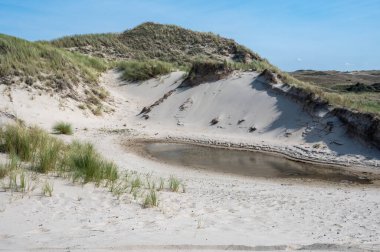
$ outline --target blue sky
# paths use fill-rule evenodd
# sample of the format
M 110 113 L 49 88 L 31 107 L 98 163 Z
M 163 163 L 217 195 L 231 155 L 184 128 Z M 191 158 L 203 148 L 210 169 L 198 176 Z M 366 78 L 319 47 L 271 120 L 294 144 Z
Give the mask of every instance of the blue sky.
M 31 40 L 45 40 L 73 34 L 109 32 L 120 32 L 146 21 L 151 21 L 168 24 L 173 24 L 200 31 L 210 31 L 231 38 L 255 51 L 282 69 L 289 71 L 298 69 L 343 70 L 380 69 L 380 0 L 286 0 L 191 0 L 90 0 L 0 0 L 0 32 Z

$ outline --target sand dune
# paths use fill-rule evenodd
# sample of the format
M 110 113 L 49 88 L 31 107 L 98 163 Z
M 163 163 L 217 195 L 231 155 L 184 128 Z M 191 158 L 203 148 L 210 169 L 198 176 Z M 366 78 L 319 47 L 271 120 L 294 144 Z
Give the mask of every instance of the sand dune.
M 143 107 L 151 105 L 169 91 L 175 89 L 175 92 L 159 105 L 152 108 L 147 121 L 140 123 L 148 125 L 154 125 L 156 131 L 161 133 L 165 132 L 174 138 L 186 138 L 202 140 L 217 139 L 222 142 L 229 142 L 247 146 L 265 146 L 277 151 L 283 152 L 298 158 L 307 158 L 322 161 L 356 164 L 376 165 L 380 153 L 375 149 L 346 134 L 346 127 L 335 117 L 325 113 L 318 115 L 312 115 L 305 111 L 302 104 L 297 103 L 286 96 L 280 95 L 276 89 L 279 85 L 264 82 L 256 73 L 235 73 L 227 79 L 211 83 L 205 83 L 189 89 L 183 88 L 174 89 L 181 83 L 177 80 L 183 75 L 179 72 L 158 81 L 148 81 L 139 85 L 131 84 L 122 87 L 122 92 L 138 106 L 136 113 L 140 112 Z M 218 124 L 211 125 L 211 120 L 218 118 Z
M 156 162 L 138 155 L 128 150 L 123 143 L 139 138 L 160 139 L 173 139 L 206 143 L 223 143 L 245 147 L 258 147 L 283 153 L 295 157 L 358 165 L 350 168 L 377 171 L 378 151 L 347 136 L 344 129 L 336 118 L 311 116 L 303 110 L 301 105 L 277 93 L 269 83 L 264 83 L 257 78 L 257 73 L 235 73 L 227 79 L 212 83 L 206 83 L 190 89 L 176 89 L 183 79 L 183 72 L 178 72 L 139 84 L 121 82 L 116 72 L 111 71 L 102 76 L 102 85 L 108 89 L 113 99 L 109 103 L 116 111 L 99 117 L 83 113 L 74 102 L 18 89 L 11 90 L 11 98 L 2 92 L 0 100 L 1 124 L 11 120 L 6 114 L 16 115 L 28 124 L 38 125 L 49 130 L 56 121 L 63 120 L 72 123 L 75 128 L 74 136 L 63 136 L 64 141 L 79 139 L 92 142 L 102 154 L 114 161 L 123 170 L 133 170 L 142 174 L 149 173 L 158 178 L 174 175 L 182 179 L 186 185 L 186 193 L 177 194 L 167 191 L 159 192 L 160 203 L 158 208 L 142 209 L 139 203 L 126 196 L 117 199 L 104 189 L 88 184 L 82 187 L 58 178 L 40 176 L 39 181 L 48 179 L 54 183 L 53 197 L 42 197 L 39 188 L 23 197 L 18 193 L 0 192 L 0 248 L 6 250 L 68 250 L 187 251 L 273 251 L 292 250 L 345 251 L 368 251 L 379 250 L 380 224 L 380 202 L 377 186 L 354 186 L 347 184 L 302 183 L 235 176 L 185 168 Z M 144 107 L 151 105 L 169 91 L 175 90 L 168 98 L 152 109 L 147 120 L 138 115 Z M 326 129 L 328 122 L 333 122 L 332 131 Z M 210 125 L 213 118 L 218 118 L 218 124 Z M 255 131 L 249 133 L 249 127 L 256 127 Z

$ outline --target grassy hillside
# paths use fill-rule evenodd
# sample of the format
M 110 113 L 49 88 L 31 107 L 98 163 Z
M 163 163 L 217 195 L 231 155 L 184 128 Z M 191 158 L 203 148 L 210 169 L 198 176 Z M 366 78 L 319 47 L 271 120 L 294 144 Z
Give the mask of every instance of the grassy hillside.
M 31 84 L 35 81 L 48 81 L 52 88 L 64 88 L 82 81 L 91 84 L 96 84 L 99 74 L 107 69 L 107 63 L 100 59 L 58 49 L 46 43 L 35 43 L 9 36 L 0 34 L 0 77 L 4 80 L 11 81 L 9 77 L 18 77 L 19 80 L 30 80 Z
M 380 71 L 356 71 L 350 72 L 328 71 L 301 70 L 289 73 L 294 77 L 302 81 L 307 82 L 317 87 L 322 91 L 324 96 L 333 97 L 332 101 L 337 105 L 351 108 L 360 111 L 380 114 Z
M 97 83 L 99 75 L 107 69 L 108 63 L 101 59 L 94 57 L 90 57 L 82 54 L 70 52 L 54 47 L 48 43 L 36 42 L 31 42 L 2 34 L 0 34 L 0 82 L 9 86 L 16 85 L 25 85 L 44 90 L 49 90 L 58 93 L 64 94 L 78 100 L 88 99 L 99 105 L 102 98 L 104 99 L 104 92 L 98 87 Z M 77 85 L 84 85 L 85 92 L 82 96 L 77 91 Z
M 121 78 L 125 80 L 134 82 L 139 81 L 147 80 L 155 77 L 161 75 L 167 74 L 171 72 L 175 69 L 174 66 L 169 63 L 164 62 L 155 60 L 141 61 L 136 61 L 132 60 L 130 61 L 123 61 L 118 64 L 118 68 L 122 73 Z
M 281 75 L 284 81 L 294 84 L 301 85 L 302 83 L 296 79 L 272 65 L 267 60 L 231 39 L 224 38 L 212 33 L 207 32 L 198 32 L 172 25 L 165 25 L 148 22 L 140 25 L 132 29 L 119 34 L 112 33 L 104 34 L 77 35 L 65 37 L 51 41 L 50 43 L 55 46 L 90 55 L 95 55 L 110 59 L 115 59 L 119 61 L 126 60 L 136 60 L 145 62 L 142 66 L 152 60 L 156 60 L 170 63 L 183 68 L 190 69 L 192 63 L 201 61 L 222 62 L 228 62 L 232 69 L 263 71 L 264 69 L 268 69 Z
M 284 80 L 296 84 L 302 84 L 299 81 L 270 64 L 267 60 L 231 39 L 227 39 L 219 36 L 212 33 L 198 32 L 172 25 L 165 25 L 148 22 L 119 34 L 114 33 L 67 36 L 50 42 L 54 46 L 90 55 L 94 55 L 118 61 L 132 60 L 135 71 L 144 71 L 148 68 L 143 68 L 152 60 L 167 62 L 178 67 L 190 70 L 192 63 L 201 61 L 226 62 L 234 69 L 262 71 L 268 69 L 281 75 Z M 125 70 L 125 66 L 133 65 L 129 63 L 121 63 L 119 69 Z M 136 60 L 144 63 L 135 65 Z M 141 66 L 140 70 L 137 66 Z
M 380 99 L 378 93 L 372 92 L 347 92 L 341 89 L 336 89 L 317 84 L 296 74 L 291 75 L 283 72 L 268 61 L 245 47 L 238 44 L 233 40 L 224 38 L 211 33 L 196 32 L 173 25 L 166 25 L 151 23 L 144 23 L 132 29 L 121 33 L 94 34 L 69 36 L 47 42 L 39 42 L 33 43 L 4 35 L 0 36 L 0 77 L 3 83 L 11 83 L 17 81 L 28 83 L 44 82 L 43 86 L 58 90 L 67 88 L 71 89 L 81 82 L 96 86 L 96 82 L 100 73 L 110 66 L 117 67 L 123 71 L 123 79 L 137 81 L 163 74 L 175 68 L 189 69 L 194 62 L 210 61 L 227 63 L 229 67 L 236 70 L 257 71 L 269 70 L 277 74 L 282 81 L 291 85 L 313 93 L 337 107 L 344 107 L 364 112 L 380 114 Z M 96 104 L 100 100 L 96 96 L 104 93 L 88 88 L 89 100 Z
M 106 33 L 104 34 L 92 34 L 80 35 L 68 36 L 58 39 L 51 41 L 51 44 L 56 47 L 63 48 L 73 51 L 88 55 L 114 60 L 119 59 L 127 59 L 132 57 L 131 51 L 129 47 L 124 44 L 119 38 L 119 34 L 113 33 Z
M 128 30 L 120 34 L 120 40 L 130 48 L 134 53 L 135 57 L 154 59 L 158 59 L 164 61 L 175 62 L 181 65 L 188 64 L 198 58 L 205 58 L 213 60 L 223 60 L 225 59 L 237 62 L 249 62 L 255 59 L 260 59 L 259 56 L 243 46 L 237 44 L 234 40 L 221 37 L 212 33 L 197 32 L 179 27 L 174 25 L 164 25 L 152 23 L 144 23 L 130 30 Z
M 197 32 L 179 27 L 174 25 L 164 25 L 148 22 L 150 23 L 144 23 L 132 29 L 119 34 L 99 34 L 70 36 L 55 40 L 51 42 L 55 46 L 93 55 L 98 55 L 106 58 L 121 59 L 149 60 L 153 59 L 175 63 L 178 65 L 190 65 L 195 59 L 228 60 L 238 62 L 250 62 L 253 60 L 262 60 L 259 56 L 243 46 L 239 45 L 233 39 L 227 39 L 211 33 Z

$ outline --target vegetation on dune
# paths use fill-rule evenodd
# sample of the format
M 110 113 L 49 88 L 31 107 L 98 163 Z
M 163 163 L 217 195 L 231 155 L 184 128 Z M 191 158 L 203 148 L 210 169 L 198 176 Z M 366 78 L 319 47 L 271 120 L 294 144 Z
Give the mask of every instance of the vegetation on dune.
M 96 84 L 99 74 L 110 67 L 115 67 L 122 71 L 122 78 L 129 81 L 139 81 L 144 80 L 168 73 L 176 68 L 190 69 L 194 62 L 207 61 L 222 63 L 226 63 L 230 69 L 247 71 L 251 70 L 260 72 L 266 69 L 276 74 L 283 82 L 314 94 L 334 106 L 343 107 L 362 112 L 368 112 L 380 115 L 380 100 L 377 93 L 367 90 L 360 93 L 347 92 L 341 88 L 322 87 L 311 82 L 301 81 L 282 71 L 252 51 L 238 44 L 234 40 L 223 38 L 212 33 L 196 32 L 173 25 L 165 25 L 148 22 L 121 33 L 111 33 L 68 36 L 48 42 L 31 42 L 0 34 L 0 79 L 3 83 L 10 84 L 17 82 L 22 82 L 28 85 L 40 85 L 44 88 L 51 89 L 55 91 L 72 90 L 70 97 L 77 99 L 78 93 L 75 89 L 79 82 L 87 84 L 82 108 L 89 108 L 94 114 L 101 115 L 103 110 L 102 101 L 109 95 L 100 89 Z M 315 78 L 314 73 L 307 72 L 307 78 Z
M 213 82 L 227 77 L 231 73 L 233 69 L 226 61 L 222 62 L 207 60 L 207 61 L 203 60 L 201 61 L 197 61 L 193 63 L 191 68 L 187 76 L 184 80 L 179 87 L 193 87 L 205 82 Z
M 145 180 L 141 179 L 142 175 L 135 172 L 120 172 L 114 163 L 105 159 L 97 152 L 92 144 L 74 141 L 70 144 L 66 144 L 62 141 L 50 135 L 45 131 L 36 127 L 26 127 L 20 124 L 12 124 L 0 128 L 0 151 L 9 154 L 9 161 L 5 164 L 0 164 L 0 181 L 3 189 L 18 192 L 26 193 L 34 190 L 36 186 L 32 181 L 37 182 L 30 174 L 39 173 L 48 174 L 52 172 L 56 175 L 70 179 L 74 182 L 78 182 L 85 183 L 94 182 L 96 186 L 103 186 L 109 189 L 110 192 L 119 199 L 124 196 L 131 197 L 140 204 L 143 208 L 156 207 L 158 206 L 160 192 L 165 190 L 165 182 L 161 177 L 158 182 L 148 174 L 145 175 Z M 171 176 L 167 184 L 166 191 L 179 192 L 180 185 L 185 192 L 184 186 L 180 180 Z M 50 197 L 53 195 L 54 185 L 46 180 L 41 189 L 41 194 Z
M 47 181 L 46 181 L 43 186 L 42 189 L 42 193 L 44 196 L 51 197 L 53 193 L 54 187 L 55 186 L 51 183 Z
M 108 69 L 109 65 L 105 60 L 57 48 L 48 43 L 40 42 L 31 42 L 6 35 L 0 34 L 0 80 L 2 84 L 11 85 L 25 84 L 25 85 L 48 91 L 74 99 L 78 101 L 85 101 L 92 97 L 97 98 L 97 104 L 88 103 L 91 110 L 99 105 L 105 98 L 107 94 L 102 91 L 98 84 L 98 78 L 101 73 Z M 84 94 L 79 93 L 77 89 L 79 85 L 83 85 L 85 89 Z
M 118 63 L 118 68 L 122 73 L 122 79 L 129 81 L 139 81 L 146 80 L 162 75 L 167 74 L 174 70 L 174 66 L 168 63 L 160 61 L 152 60 L 147 61 L 125 61 Z
M 348 108 L 354 110 L 380 115 L 380 97 L 379 90 L 380 84 L 379 71 L 367 71 L 349 72 L 327 71 L 321 71 L 303 70 L 290 73 L 294 77 L 299 78 L 305 82 L 317 88 L 321 96 L 326 98 L 332 105 Z
M 8 125 L 0 130 L 0 149 L 5 152 L 18 157 L 21 161 L 32 161 L 36 156 L 36 152 L 42 145 L 46 144 L 48 138 L 48 134 L 40 129 L 35 127 L 27 128 L 19 124 L 15 125 Z
M 155 207 L 157 207 L 159 202 L 158 199 L 155 189 L 154 191 L 153 189 L 148 192 L 150 193 L 147 193 L 144 200 L 143 205 L 144 208 Z
M 232 61 L 242 62 L 246 62 L 252 59 L 259 59 L 260 57 L 248 49 L 236 43 L 234 40 L 221 37 L 212 33 L 198 32 L 172 25 L 165 25 L 148 22 L 126 31 L 120 34 L 120 40 L 131 49 L 134 58 L 139 59 L 155 59 L 175 63 L 179 65 L 190 65 L 196 58 L 203 57 L 215 60 L 222 60 L 230 57 Z
M 119 34 L 113 33 L 106 33 L 102 34 L 91 34 L 68 36 L 64 37 L 54 40 L 50 42 L 53 46 L 62 48 L 66 48 L 80 53 L 91 55 L 98 57 L 110 59 L 125 59 L 130 58 L 131 53 L 129 48 L 119 38 Z
M 46 82 L 54 89 L 60 89 L 69 88 L 73 85 L 76 85 L 81 80 L 87 83 L 92 84 L 96 83 L 99 74 L 107 69 L 107 63 L 100 59 L 66 51 L 53 47 L 47 43 L 35 42 L 31 42 L 6 35 L 0 34 L 0 78 L 6 81 L 8 76 L 15 76 L 20 78 L 30 85 L 37 81 Z
M 63 141 L 51 136 L 45 131 L 36 127 L 28 128 L 17 123 L 16 125 L 6 125 L 0 132 L 0 146 L 1 150 L 22 161 L 29 162 L 32 170 L 39 172 L 45 173 L 53 171 L 62 173 L 76 180 L 80 180 L 85 183 L 90 182 L 99 182 L 103 180 L 112 181 L 118 178 L 117 168 L 113 163 L 106 160 L 97 153 L 92 145 L 88 143 L 84 143 L 74 142 L 68 145 L 63 143 Z
M 71 173 L 74 181 L 81 179 L 84 183 L 91 182 L 95 182 L 99 184 L 101 181 L 105 179 L 110 182 L 115 181 L 118 177 L 118 171 L 116 165 L 112 162 L 103 159 L 99 153 L 95 150 L 92 144 L 88 143 L 82 143 L 75 141 L 70 145 L 64 161 L 65 171 Z
M 245 47 L 238 44 L 233 40 L 221 37 L 212 33 L 198 32 L 186 29 L 173 25 L 165 25 L 148 22 L 140 25 L 132 29 L 119 34 L 100 34 L 80 35 L 70 36 L 55 40 L 51 42 L 54 46 L 77 51 L 82 53 L 114 59 L 147 60 L 158 60 L 168 62 L 181 66 L 190 66 L 192 62 L 198 58 L 205 58 L 215 60 L 219 60 L 230 59 L 237 62 L 248 62 L 254 59 L 261 59 L 258 55 Z
M 60 134 L 71 135 L 73 134 L 73 130 L 71 125 L 70 123 L 62 122 L 57 122 L 53 127 L 53 132 L 56 134 Z

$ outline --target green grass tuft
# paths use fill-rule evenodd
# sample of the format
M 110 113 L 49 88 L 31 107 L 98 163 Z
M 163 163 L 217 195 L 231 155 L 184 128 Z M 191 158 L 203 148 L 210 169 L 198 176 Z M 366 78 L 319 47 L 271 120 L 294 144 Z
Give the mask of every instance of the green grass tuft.
M 74 181 L 81 179 L 84 183 L 91 182 L 99 183 L 103 180 L 114 181 L 118 178 L 118 173 L 116 165 L 112 162 L 106 160 L 102 158 L 98 152 L 96 152 L 92 144 L 88 143 L 81 143 L 74 141 L 69 147 L 68 153 L 65 159 L 65 163 L 66 171 L 71 173 Z
M 41 173 L 45 173 L 56 170 L 60 167 L 65 154 L 65 147 L 64 143 L 60 140 L 49 136 L 45 140 L 43 144 L 36 149 L 36 153 L 33 162 L 33 169 Z
M 165 62 L 153 60 L 147 61 L 125 61 L 118 63 L 118 68 L 122 73 L 122 79 L 133 82 L 147 80 L 156 77 L 160 75 L 164 75 L 170 73 L 174 69 L 173 65 Z
M 14 125 L 8 125 L 2 130 L 0 143 L 1 149 L 10 154 L 19 157 L 23 161 L 32 161 L 35 156 L 39 148 L 44 145 L 49 137 L 47 133 L 37 127 L 27 128 L 19 124 Z
M 169 189 L 173 192 L 178 192 L 181 184 L 180 180 L 178 179 L 173 176 L 172 175 L 169 179 Z
M 42 189 L 42 194 L 47 197 L 51 197 L 54 190 L 54 186 L 53 183 L 48 183 L 50 182 L 46 181 L 43 186 Z
M 143 204 L 143 208 L 157 207 L 159 202 L 158 197 L 155 190 L 151 189 L 145 196 L 145 198 Z
M 60 134 L 71 135 L 73 134 L 73 130 L 71 124 L 69 123 L 61 122 L 57 122 L 53 127 L 53 132 L 56 134 Z
M 6 176 L 11 168 L 17 166 L 17 159 L 31 163 L 32 169 L 39 172 L 46 173 L 52 171 L 56 171 L 62 174 L 69 173 L 73 180 L 80 180 L 85 183 L 90 182 L 95 182 L 98 184 L 103 180 L 114 182 L 118 177 L 118 173 L 116 165 L 112 162 L 105 160 L 94 148 L 90 143 L 82 143 L 75 141 L 69 145 L 65 144 L 60 140 L 51 136 L 46 132 L 41 129 L 35 127 L 29 128 L 16 124 L 18 125 L 8 125 L 0 131 L 0 145 L 2 150 L 11 155 L 11 163 L 1 168 L 1 175 Z

